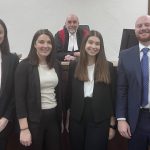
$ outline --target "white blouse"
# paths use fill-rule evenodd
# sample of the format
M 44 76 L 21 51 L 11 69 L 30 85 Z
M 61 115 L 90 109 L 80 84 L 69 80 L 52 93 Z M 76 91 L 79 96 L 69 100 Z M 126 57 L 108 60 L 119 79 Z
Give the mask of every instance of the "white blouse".
M 94 72 L 95 64 L 88 66 L 87 67 L 89 81 L 84 82 L 84 97 L 92 97 L 93 95 L 94 81 Z
M 42 109 L 49 109 L 53 108 L 57 106 L 57 102 L 55 96 L 55 87 L 57 86 L 58 82 L 58 78 L 54 68 L 50 69 L 49 69 L 47 65 L 39 65 L 38 69 L 40 78 L 41 94 L 41 105 Z

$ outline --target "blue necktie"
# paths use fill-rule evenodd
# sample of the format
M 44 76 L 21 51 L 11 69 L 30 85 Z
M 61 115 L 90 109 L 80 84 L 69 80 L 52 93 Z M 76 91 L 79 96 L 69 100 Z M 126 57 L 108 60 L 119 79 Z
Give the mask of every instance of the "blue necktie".
M 148 48 L 144 48 L 142 49 L 143 53 L 143 56 L 141 62 L 142 76 L 142 97 L 141 106 L 143 107 L 147 105 L 148 103 L 148 96 L 149 82 L 149 60 L 147 54 L 147 53 L 149 50 Z

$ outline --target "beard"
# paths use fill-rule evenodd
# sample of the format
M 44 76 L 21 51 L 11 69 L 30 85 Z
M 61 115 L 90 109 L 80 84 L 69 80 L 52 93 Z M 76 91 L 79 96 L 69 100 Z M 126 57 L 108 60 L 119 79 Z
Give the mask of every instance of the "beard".
M 73 33 L 77 32 L 77 28 L 67 28 L 68 32 L 72 34 L 75 34 Z
M 137 39 L 142 42 L 146 42 L 150 41 L 150 35 L 146 37 L 137 36 Z
M 143 30 L 143 31 L 136 33 L 136 36 L 138 40 L 142 42 L 146 42 L 150 41 L 150 30 Z M 144 33 L 148 35 L 145 36 L 141 35 Z
M 77 31 L 75 29 L 69 29 L 69 33 L 73 34 Z

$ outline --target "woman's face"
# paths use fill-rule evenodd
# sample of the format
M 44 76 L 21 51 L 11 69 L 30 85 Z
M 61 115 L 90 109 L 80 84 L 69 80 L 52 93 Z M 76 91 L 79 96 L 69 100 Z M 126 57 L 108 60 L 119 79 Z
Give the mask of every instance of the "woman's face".
M 44 34 L 43 34 L 39 36 L 36 41 L 35 45 L 34 45 L 37 51 L 37 55 L 41 58 L 46 58 L 49 54 L 50 56 L 50 54 L 52 50 L 52 45 L 51 40 L 48 35 Z
M 95 36 L 90 36 L 92 37 L 89 37 L 86 43 L 85 48 L 86 53 L 91 57 L 94 57 L 99 53 L 100 49 L 100 39 L 99 38 Z
M 0 43 L 1 45 L 4 40 L 4 29 L 2 25 L 0 23 Z

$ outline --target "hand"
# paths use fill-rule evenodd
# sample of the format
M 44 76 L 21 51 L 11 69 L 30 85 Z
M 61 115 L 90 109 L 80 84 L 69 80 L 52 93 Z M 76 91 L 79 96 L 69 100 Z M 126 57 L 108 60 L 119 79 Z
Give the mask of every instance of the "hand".
M 75 60 L 77 58 L 75 57 L 70 55 L 66 55 L 64 59 L 64 61 L 68 61 Z
M 119 120 L 118 123 L 118 130 L 121 135 L 126 138 L 129 139 L 131 138 L 131 134 L 130 127 L 126 120 Z
M 30 129 L 24 129 L 26 130 L 21 130 L 20 133 L 20 143 L 25 146 L 30 146 L 32 143 L 31 134 L 29 130 Z
M 8 123 L 8 119 L 3 117 L 0 119 L 0 132 L 2 132 Z
M 115 135 L 116 131 L 115 129 L 109 128 L 109 140 L 113 139 Z
M 79 57 L 80 56 L 80 52 L 75 52 L 73 53 L 75 57 Z

